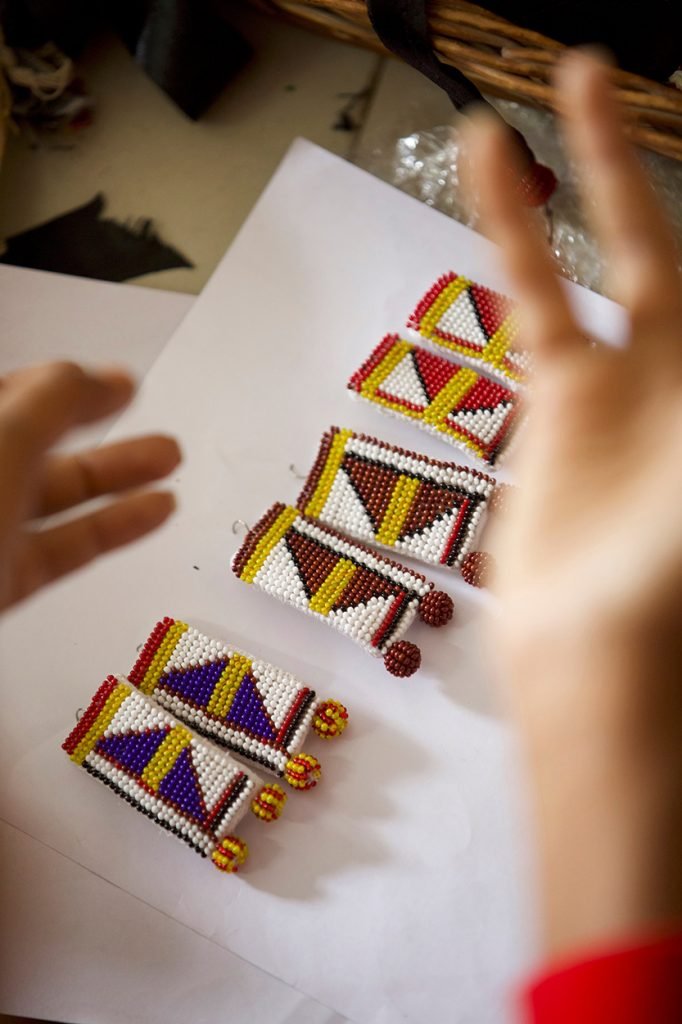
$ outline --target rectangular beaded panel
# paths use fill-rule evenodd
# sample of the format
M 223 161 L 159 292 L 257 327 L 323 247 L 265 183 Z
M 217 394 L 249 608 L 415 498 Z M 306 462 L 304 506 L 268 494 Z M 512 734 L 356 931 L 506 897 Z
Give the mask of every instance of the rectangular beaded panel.
M 280 776 L 284 775 L 290 758 L 299 753 L 319 704 L 315 692 L 289 673 L 240 651 L 232 645 L 208 637 L 186 623 L 167 618 L 158 623 L 143 646 L 139 657 L 128 678 L 143 692 L 150 695 L 179 719 L 190 723 L 193 729 Z
M 301 512 L 357 539 L 402 552 L 427 563 L 458 566 L 471 549 L 495 481 L 482 473 L 398 448 L 372 437 L 333 427 L 323 435 L 316 460 L 297 502 Z
M 80 720 L 62 745 L 70 758 L 155 822 L 176 835 L 204 857 L 208 855 L 220 866 L 222 844 L 230 839 L 229 835 L 263 785 L 256 775 L 238 763 L 226 752 L 198 736 L 121 677 L 110 676 L 99 688 Z
M 384 411 L 409 420 L 469 454 L 473 454 L 489 465 L 494 467 L 508 442 L 520 409 L 518 396 L 501 384 L 480 375 L 473 369 L 451 361 L 401 339 L 397 334 L 387 335 L 348 383 L 348 388 Z
M 240 580 L 254 584 L 273 596 L 322 620 L 347 635 L 372 655 L 382 657 L 407 629 L 417 613 L 420 601 L 434 587 L 423 576 L 370 550 L 305 516 L 296 508 L 277 503 L 261 519 L 249 533 L 233 560 L 232 569 Z
M 440 277 L 420 301 L 408 321 L 407 326 L 413 328 L 426 340 L 436 347 L 454 352 L 484 372 L 503 380 L 518 382 L 526 380 L 530 367 L 530 354 L 518 346 L 519 320 L 517 307 L 509 298 L 450 271 Z

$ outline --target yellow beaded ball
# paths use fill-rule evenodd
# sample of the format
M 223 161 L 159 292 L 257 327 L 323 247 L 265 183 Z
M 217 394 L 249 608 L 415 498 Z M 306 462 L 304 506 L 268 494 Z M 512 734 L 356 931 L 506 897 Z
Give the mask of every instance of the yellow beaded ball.
M 311 725 L 319 737 L 327 739 L 338 737 L 348 725 L 348 712 L 344 705 L 334 700 L 326 700 L 318 706 Z
M 283 789 L 278 784 L 274 783 L 262 787 L 254 798 L 251 804 L 251 811 L 262 820 L 266 822 L 270 822 L 276 820 L 280 817 L 287 799 L 287 796 Z
M 214 864 L 218 869 L 226 873 L 236 873 L 241 865 L 244 863 L 248 855 L 248 848 L 245 842 L 234 836 L 228 836 L 221 840 L 218 846 L 213 852 L 211 856 Z

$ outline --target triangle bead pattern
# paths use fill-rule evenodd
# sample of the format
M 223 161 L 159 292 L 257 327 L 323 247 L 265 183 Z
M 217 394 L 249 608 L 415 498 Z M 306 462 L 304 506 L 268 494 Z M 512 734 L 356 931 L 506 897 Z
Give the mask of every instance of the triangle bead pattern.
M 505 296 L 453 272 L 448 272 L 440 277 L 421 299 L 407 322 L 407 326 L 413 329 L 426 341 L 438 349 L 456 353 L 464 362 L 481 369 L 484 373 L 513 385 L 526 382 L 532 369 L 531 355 L 519 345 L 518 310 L 514 303 Z
M 382 411 L 410 421 L 470 455 L 474 455 L 490 467 L 495 466 L 508 445 L 520 414 L 519 397 L 504 385 L 479 374 L 472 368 L 442 357 L 402 339 L 395 333 L 386 336 L 365 362 L 352 376 L 347 386 L 351 392 L 370 402 Z M 421 380 L 419 390 L 414 385 L 415 375 Z
M 428 564 L 458 567 L 472 549 L 496 483 L 492 477 L 451 462 L 441 462 L 350 430 L 333 427 L 322 436 L 317 457 L 297 502 L 301 512 L 360 541 L 403 553 Z
M 444 625 L 452 616 L 452 602 L 448 595 L 434 590 L 434 585 L 422 575 L 363 546 L 292 507 L 277 502 L 249 532 L 232 562 L 233 573 L 244 582 L 251 583 L 281 601 L 306 612 L 343 633 L 374 657 L 383 658 L 388 671 L 397 675 L 410 675 L 420 666 L 420 651 L 414 645 L 401 639 L 417 613 L 430 625 Z M 302 588 L 292 585 L 288 569 L 282 572 L 285 550 L 296 569 L 307 601 L 304 607 L 298 599 Z
M 235 872 L 247 856 L 246 844 L 231 832 L 250 808 L 257 817 L 264 818 L 257 808 L 262 802 L 267 807 L 275 802 L 279 811 L 285 797 L 280 787 L 264 785 L 256 774 L 232 758 L 230 754 L 197 734 L 123 677 L 109 676 L 97 691 L 78 723 L 62 745 L 72 760 L 157 824 L 177 836 L 203 857 L 209 857 L 222 871 Z
M 129 675 L 130 681 L 178 719 L 196 731 L 247 760 L 294 784 L 291 774 L 292 760 L 302 754 L 302 746 L 311 728 L 324 739 L 340 734 L 347 721 L 346 708 L 334 701 L 321 701 L 310 687 L 289 673 L 241 651 L 232 645 L 208 636 L 186 623 L 167 617 L 158 622 L 141 648 L 138 658 Z M 292 558 L 287 565 L 279 548 L 273 555 L 273 570 L 281 580 L 292 604 L 300 603 L 300 595 L 308 602 Z M 311 768 L 305 780 L 311 784 L 295 788 L 311 788 L 321 775 L 318 759 L 310 757 Z M 327 723 L 325 715 L 331 706 L 343 709 L 335 729 Z M 293 572 L 296 586 L 287 586 Z M 293 778 L 299 779 L 300 771 L 294 771 Z

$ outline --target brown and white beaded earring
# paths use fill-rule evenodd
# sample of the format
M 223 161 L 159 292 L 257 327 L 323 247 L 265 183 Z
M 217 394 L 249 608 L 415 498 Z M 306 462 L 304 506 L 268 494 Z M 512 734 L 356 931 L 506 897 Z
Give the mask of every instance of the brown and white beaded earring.
M 233 571 L 241 581 L 255 585 L 276 598 L 323 621 L 342 632 L 373 656 L 383 658 L 387 671 L 398 676 L 411 676 L 420 666 L 421 656 L 418 646 L 401 638 L 418 613 L 427 625 L 442 626 L 452 618 L 453 606 L 451 598 L 418 573 L 377 553 L 305 515 L 297 508 L 278 503 L 273 505 L 249 532 L 232 562 Z
M 333 426 L 323 434 L 315 461 L 297 501 L 297 507 L 306 515 L 361 542 L 374 544 L 429 564 L 459 569 L 466 582 L 481 587 L 490 573 L 491 559 L 486 552 L 474 549 L 487 514 L 499 505 L 507 487 L 482 472 L 394 446 L 376 438 Z

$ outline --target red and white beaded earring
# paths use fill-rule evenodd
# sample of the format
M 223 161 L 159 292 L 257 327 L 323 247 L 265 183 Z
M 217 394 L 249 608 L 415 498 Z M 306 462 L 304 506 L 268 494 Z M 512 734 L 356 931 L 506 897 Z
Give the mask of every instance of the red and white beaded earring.
M 479 471 L 396 447 L 378 439 L 334 426 L 322 436 L 316 459 L 296 504 L 304 514 L 361 542 L 374 544 L 433 565 L 459 568 L 465 581 L 481 586 L 490 568 L 490 555 L 473 549 L 488 509 L 493 506 L 505 486 Z
M 449 621 L 453 613 L 452 599 L 438 590 L 424 576 L 393 561 L 304 515 L 296 508 L 276 503 L 249 532 L 232 562 L 233 571 L 240 580 L 257 586 L 278 599 L 323 621 L 344 633 L 372 655 L 383 659 L 387 670 L 396 676 L 409 676 L 418 669 L 421 659 L 419 648 L 401 638 L 417 614 L 429 625 L 440 626 Z
M 273 773 L 298 790 L 311 790 L 322 776 L 320 762 L 301 748 L 311 728 L 320 738 L 331 739 L 341 735 L 348 723 L 348 712 L 342 704 L 334 700 L 320 700 L 312 689 L 289 673 L 241 651 L 232 645 L 207 636 L 186 623 L 166 617 L 157 624 L 144 644 L 128 678 L 132 683 L 183 722 L 236 754 Z
M 501 384 L 481 375 L 471 368 L 442 357 L 392 334 L 386 336 L 360 368 L 353 374 L 347 386 L 349 390 L 383 411 L 407 420 L 491 466 L 496 465 L 509 442 L 520 413 L 519 396 Z
M 233 830 L 250 808 L 256 817 L 266 822 L 277 820 L 288 798 L 277 783 L 266 784 L 250 769 L 238 763 L 225 751 L 199 736 L 122 677 L 109 676 L 99 688 L 78 723 L 62 745 L 71 759 L 153 821 L 177 836 L 203 857 L 210 857 L 215 866 L 228 874 L 237 871 L 246 858 L 248 851 L 245 842 L 233 834 Z
M 456 353 L 461 360 L 481 369 L 485 373 L 511 384 L 526 382 L 532 367 L 530 354 L 519 346 L 519 320 L 517 307 L 509 298 L 452 271 L 441 276 L 419 302 L 407 322 L 423 339 L 436 348 Z

